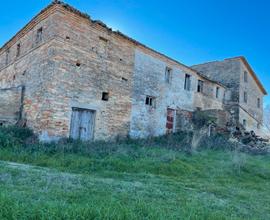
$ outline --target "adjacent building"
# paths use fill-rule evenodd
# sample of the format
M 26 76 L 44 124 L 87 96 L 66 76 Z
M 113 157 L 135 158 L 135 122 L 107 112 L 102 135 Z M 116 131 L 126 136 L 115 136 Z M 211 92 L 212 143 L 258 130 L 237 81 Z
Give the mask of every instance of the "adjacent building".
M 93 20 L 87 15 L 60 1 L 55 1 L 37 15 L 31 21 L 0 49 L 0 125 L 15 123 L 32 128 L 39 136 L 41 140 L 47 141 L 70 137 L 75 139 L 88 140 L 106 140 L 130 136 L 134 138 L 141 138 L 161 135 L 190 127 L 190 119 L 194 110 L 228 110 L 237 112 L 237 120 L 244 123 L 244 118 L 247 128 L 253 128 L 262 123 L 262 107 L 263 97 L 266 93 L 256 76 L 244 58 L 231 59 L 231 62 L 238 62 L 237 67 L 239 81 L 236 86 L 215 76 L 215 74 L 227 74 L 225 66 L 223 72 L 202 65 L 189 67 L 156 51 L 125 35 L 118 31 L 113 31 L 100 21 Z M 246 70 L 249 82 L 242 82 L 242 76 Z M 246 103 L 242 95 L 245 91 L 248 95 Z M 258 102 L 254 104 L 254 96 Z M 231 81 L 237 82 L 233 77 Z
M 220 82 L 225 85 L 227 89 L 226 92 L 227 96 L 225 97 L 224 104 L 224 108 L 233 114 L 236 122 L 243 125 L 247 130 L 252 130 L 260 134 L 260 130 L 263 125 L 263 98 L 267 93 L 263 86 L 250 66 L 247 61 L 244 57 L 236 57 L 234 58 L 226 59 L 222 61 L 218 61 L 210 62 L 193 66 L 191 66 L 202 74 L 215 80 Z

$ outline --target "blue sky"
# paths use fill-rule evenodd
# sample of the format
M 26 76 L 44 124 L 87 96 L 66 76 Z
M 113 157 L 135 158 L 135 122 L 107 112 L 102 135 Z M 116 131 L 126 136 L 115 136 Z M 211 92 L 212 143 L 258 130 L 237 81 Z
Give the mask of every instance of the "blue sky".
M 225 58 L 242 55 L 246 57 L 268 91 L 270 92 L 270 12 L 270 0 L 165 0 L 66 0 L 66 2 L 87 13 L 94 19 L 101 20 L 109 26 L 126 34 L 153 48 L 174 58 L 187 65 L 195 64 L 213 60 L 221 60 Z M 8 40 L 35 15 L 44 7 L 52 1 L 49 0 L 14 0 L 10 1 L 3 1 L 0 10 L 0 45 L 2 45 Z M 270 104 L 270 96 L 265 99 L 266 103 Z

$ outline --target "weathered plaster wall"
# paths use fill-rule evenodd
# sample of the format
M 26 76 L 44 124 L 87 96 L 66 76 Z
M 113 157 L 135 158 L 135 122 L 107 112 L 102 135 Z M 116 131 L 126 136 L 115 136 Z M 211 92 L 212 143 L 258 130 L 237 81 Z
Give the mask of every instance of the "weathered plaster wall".
M 143 137 L 151 135 L 158 136 L 166 133 L 167 108 L 188 110 L 193 112 L 194 94 L 194 90 L 197 84 L 196 75 L 192 72 L 178 66 L 175 66 L 160 59 L 158 59 L 145 53 L 141 50 L 137 49 L 135 52 L 135 65 L 132 97 L 132 110 L 130 136 L 135 137 Z M 191 91 L 184 90 L 185 73 L 191 74 Z M 172 68 L 172 76 L 170 84 L 165 81 L 165 71 L 166 67 Z M 146 96 L 150 96 L 155 97 L 155 106 L 153 107 L 145 105 Z
M 195 92 L 194 101 L 194 107 L 196 108 L 200 108 L 201 110 L 218 109 L 220 110 L 224 108 L 223 103 L 224 98 L 225 94 L 225 88 L 221 86 L 206 80 L 202 78 L 198 78 L 204 82 L 203 92 L 201 92 L 193 91 Z M 219 94 L 217 98 L 216 96 L 216 92 L 217 86 L 219 89 Z
M 206 95 L 201 93 L 196 93 L 194 99 L 195 107 L 202 109 L 201 110 L 218 109 L 223 109 L 223 104 L 220 100 L 212 98 L 210 98 Z

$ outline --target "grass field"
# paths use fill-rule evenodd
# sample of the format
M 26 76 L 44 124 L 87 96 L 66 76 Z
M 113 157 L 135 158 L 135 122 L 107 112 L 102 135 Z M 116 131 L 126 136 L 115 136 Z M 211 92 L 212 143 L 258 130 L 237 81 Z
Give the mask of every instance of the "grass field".
M 0 219 L 156 219 L 266 219 L 270 219 L 270 156 L 253 156 L 233 151 L 207 149 L 198 151 L 191 154 L 173 148 L 173 139 L 160 139 L 142 144 L 137 141 L 129 141 L 111 144 L 99 143 L 89 146 L 85 144 L 77 144 L 42 145 L 32 146 L 0 147 Z

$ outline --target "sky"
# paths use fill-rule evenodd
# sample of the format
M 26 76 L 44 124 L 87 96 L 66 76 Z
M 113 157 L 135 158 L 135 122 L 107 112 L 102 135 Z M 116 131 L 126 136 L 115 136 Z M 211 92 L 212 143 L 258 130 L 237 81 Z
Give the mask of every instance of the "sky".
M 270 0 L 152 0 L 66 0 L 65 2 L 88 14 L 94 19 L 101 20 L 114 30 L 118 30 L 148 46 L 173 58 L 187 65 L 192 65 L 209 61 L 218 60 L 222 60 L 226 58 L 238 56 L 245 56 L 269 93 L 270 93 Z M 0 47 L 14 35 L 14 34 L 28 22 L 42 9 L 52 1 L 49 0 L 14 0 L 10 1 L 3 1 L 0 10 Z M 270 96 L 265 97 L 265 104 L 270 104 Z

